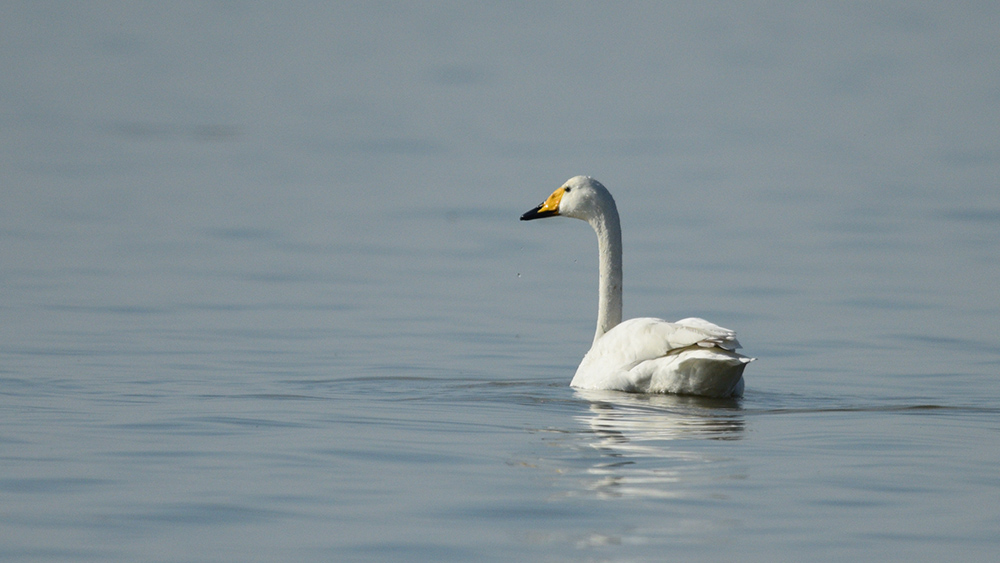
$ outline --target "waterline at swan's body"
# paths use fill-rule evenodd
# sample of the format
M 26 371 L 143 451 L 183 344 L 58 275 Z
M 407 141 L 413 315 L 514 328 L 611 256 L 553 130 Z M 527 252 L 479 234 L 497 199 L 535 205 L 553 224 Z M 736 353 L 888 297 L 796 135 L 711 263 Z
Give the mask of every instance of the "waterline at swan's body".
M 717 397 L 741 396 L 744 388 L 742 376 L 746 364 L 753 360 L 735 352 L 740 347 L 734 332 L 699 318 L 690 318 L 672 323 L 657 318 L 637 318 L 622 322 L 622 251 L 620 223 L 616 205 L 611 195 L 603 185 L 590 177 L 578 176 L 569 180 L 540 205 L 522 215 L 521 221 L 560 215 L 586 220 L 597 234 L 599 259 L 599 298 L 598 321 L 594 342 L 578 368 L 571 385 L 578 388 L 616 390 L 632 392 L 673 393 Z

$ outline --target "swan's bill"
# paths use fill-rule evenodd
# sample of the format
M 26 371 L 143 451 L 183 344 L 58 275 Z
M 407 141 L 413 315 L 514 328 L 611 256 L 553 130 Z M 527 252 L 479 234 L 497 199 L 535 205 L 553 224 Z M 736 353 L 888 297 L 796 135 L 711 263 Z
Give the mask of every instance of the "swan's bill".
M 566 190 L 565 186 L 554 191 L 544 202 L 533 209 L 526 212 L 519 219 L 525 221 L 559 215 L 559 205 Z

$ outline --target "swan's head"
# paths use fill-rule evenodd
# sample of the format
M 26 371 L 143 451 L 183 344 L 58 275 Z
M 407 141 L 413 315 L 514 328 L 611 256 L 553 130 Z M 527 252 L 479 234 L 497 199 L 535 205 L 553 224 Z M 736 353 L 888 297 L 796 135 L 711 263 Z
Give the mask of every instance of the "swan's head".
M 550 195 L 543 203 L 523 214 L 520 219 L 525 221 L 553 216 L 563 216 L 576 218 L 589 221 L 611 209 L 615 209 L 614 201 L 607 189 L 599 181 L 587 176 L 577 176 L 567 181 Z

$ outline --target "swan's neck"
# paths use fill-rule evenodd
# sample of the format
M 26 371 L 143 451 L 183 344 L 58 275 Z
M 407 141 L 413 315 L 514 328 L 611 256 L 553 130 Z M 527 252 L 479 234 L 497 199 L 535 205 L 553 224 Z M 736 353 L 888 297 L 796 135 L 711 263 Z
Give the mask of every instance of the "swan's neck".
M 594 342 L 622 321 L 622 244 L 620 222 L 616 207 L 613 202 L 601 214 L 588 220 L 597 234 L 599 258 L 599 304 L 597 325 Z

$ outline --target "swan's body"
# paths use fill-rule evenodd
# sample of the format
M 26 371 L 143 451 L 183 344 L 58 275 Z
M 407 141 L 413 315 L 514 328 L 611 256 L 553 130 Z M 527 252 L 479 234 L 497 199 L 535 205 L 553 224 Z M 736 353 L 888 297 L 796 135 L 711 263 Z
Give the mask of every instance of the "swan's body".
M 604 186 L 592 178 L 577 176 L 569 180 L 540 205 L 522 215 L 521 221 L 560 215 L 585 220 L 594 228 L 598 238 L 600 280 L 598 321 L 593 345 L 581 362 L 571 383 L 572 387 L 652 393 L 671 393 L 718 397 L 742 396 L 744 385 L 742 375 L 746 364 L 753 360 L 735 352 L 740 347 L 734 332 L 699 318 L 688 318 L 672 323 L 656 318 L 637 318 L 622 322 L 622 248 L 620 223 L 614 199 Z

